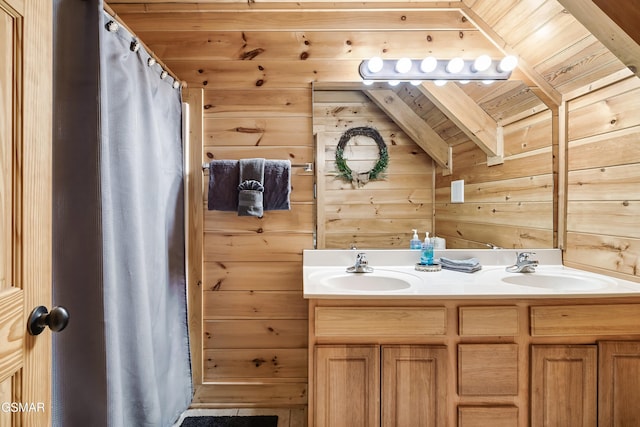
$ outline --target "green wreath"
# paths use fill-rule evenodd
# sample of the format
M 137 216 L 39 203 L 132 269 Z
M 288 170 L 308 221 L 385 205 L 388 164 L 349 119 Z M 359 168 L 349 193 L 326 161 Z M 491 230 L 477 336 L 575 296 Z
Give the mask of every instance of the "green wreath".
M 382 137 L 378 131 L 370 127 L 356 127 L 349 129 L 343 133 L 336 148 L 335 159 L 336 166 L 339 172 L 339 176 L 344 179 L 352 182 L 365 183 L 371 180 L 380 178 L 382 174 L 388 166 L 389 158 L 387 147 Z M 355 177 L 352 169 L 348 166 L 347 161 L 344 157 L 344 149 L 346 145 L 354 136 L 366 136 L 372 139 L 376 142 L 379 151 L 378 156 L 378 160 L 371 170 L 362 173 Z

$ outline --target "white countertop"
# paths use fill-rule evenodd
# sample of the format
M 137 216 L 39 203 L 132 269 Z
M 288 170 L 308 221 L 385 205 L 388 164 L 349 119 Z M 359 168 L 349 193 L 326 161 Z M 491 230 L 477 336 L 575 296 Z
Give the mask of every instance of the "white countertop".
M 459 299 L 472 298 L 608 297 L 640 296 L 640 284 L 603 275 L 562 266 L 560 249 L 545 249 L 525 250 L 536 254 L 532 257 L 540 262 L 534 273 L 508 273 L 504 267 L 515 264 L 517 251 L 502 249 L 497 250 L 436 250 L 434 256 L 460 260 L 476 257 L 482 266 L 482 270 L 472 273 L 458 272 L 444 269 L 436 272 L 423 272 L 415 270 L 415 263 L 419 261 L 420 251 L 416 250 L 305 250 L 303 254 L 303 281 L 305 298 L 334 299 L 382 298 L 386 299 L 453 298 Z M 395 277 L 401 278 L 411 285 L 401 289 L 379 290 L 367 286 L 367 275 L 374 276 Z M 365 253 L 370 266 L 374 268 L 374 273 L 346 273 L 345 268 L 354 264 L 356 255 L 361 252 Z M 349 289 L 333 286 L 325 279 L 337 275 L 349 280 L 353 277 L 366 283 L 358 289 Z

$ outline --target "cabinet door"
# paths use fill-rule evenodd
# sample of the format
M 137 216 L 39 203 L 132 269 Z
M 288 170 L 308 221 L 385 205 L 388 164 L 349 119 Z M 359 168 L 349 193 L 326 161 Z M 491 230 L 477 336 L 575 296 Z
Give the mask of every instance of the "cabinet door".
M 447 347 L 407 346 L 384 346 L 382 350 L 383 367 L 382 372 L 382 427 L 434 427 L 446 425 L 447 397 Z
M 379 427 L 380 399 L 380 353 L 379 346 L 373 345 L 329 345 L 315 347 L 315 427 Z
M 599 342 L 599 393 L 598 397 L 599 419 L 599 427 L 618 426 L 637 426 L 640 422 L 640 371 L 640 342 L 635 340 L 630 342 Z
M 596 405 L 597 397 L 597 348 L 593 345 L 533 345 L 531 355 L 531 427 L 551 426 L 574 427 L 595 427 L 597 423 L 597 409 Z

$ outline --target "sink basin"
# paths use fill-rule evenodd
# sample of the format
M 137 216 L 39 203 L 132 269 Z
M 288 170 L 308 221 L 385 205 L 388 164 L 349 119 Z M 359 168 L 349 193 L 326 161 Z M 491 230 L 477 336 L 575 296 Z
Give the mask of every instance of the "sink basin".
M 556 274 L 534 273 L 526 273 L 516 276 L 510 275 L 501 279 L 506 283 L 524 286 L 544 288 L 567 291 L 574 291 L 593 290 L 604 289 L 612 284 L 606 280 L 598 278 L 571 274 Z
M 321 285 L 333 288 L 338 290 L 362 292 L 386 292 L 406 290 L 422 282 L 420 278 L 411 274 L 390 270 L 375 269 L 372 273 L 348 273 L 343 270 L 338 271 L 334 270 L 314 272 L 309 277 L 309 281 L 318 281 Z
M 497 279 L 506 284 L 529 287 L 547 289 L 557 291 L 592 291 L 615 287 L 615 281 L 609 279 L 601 276 L 591 275 L 588 273 L 582 273 L 566 271 L 559 269 L 555 269 L 546 271 L 539 269 L 535 272 L 531 273 L 510 273 L 503 270 L 493 270 L 486 272 L 488 273 L 484 279 Z

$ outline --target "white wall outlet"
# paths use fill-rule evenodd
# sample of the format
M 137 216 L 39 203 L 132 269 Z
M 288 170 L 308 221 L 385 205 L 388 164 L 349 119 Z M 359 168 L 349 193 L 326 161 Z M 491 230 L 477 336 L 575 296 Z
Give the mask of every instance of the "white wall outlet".
M 451 182 L 451 203 L 464 203 L 464 180 L 457 180 Z

